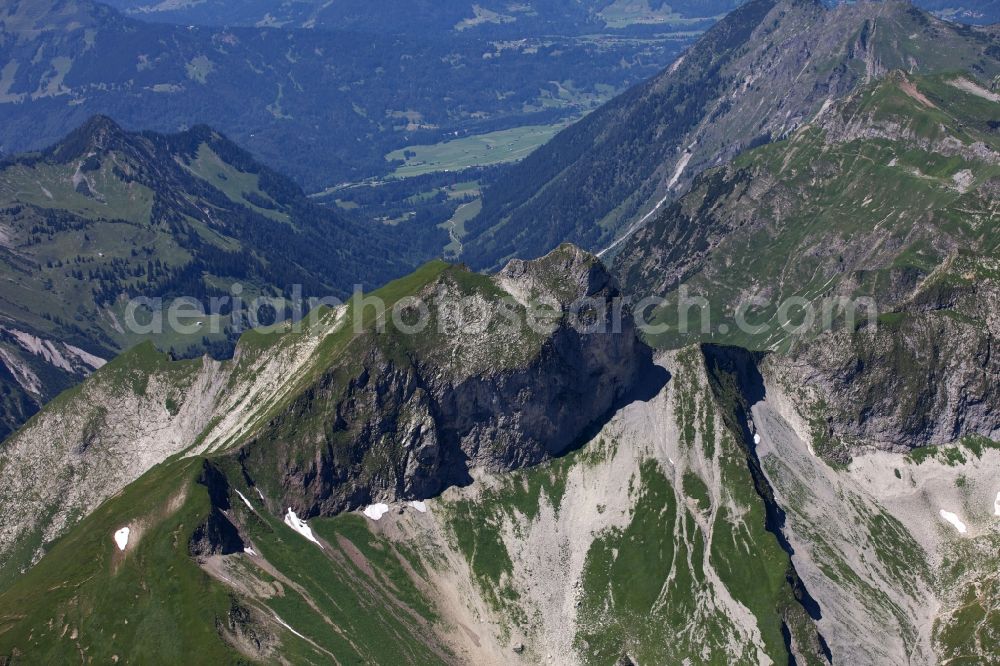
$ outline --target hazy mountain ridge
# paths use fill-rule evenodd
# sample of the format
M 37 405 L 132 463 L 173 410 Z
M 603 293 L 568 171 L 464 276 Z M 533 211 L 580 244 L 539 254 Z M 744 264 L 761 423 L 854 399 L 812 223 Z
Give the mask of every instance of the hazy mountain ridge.
M 151 24 L 126 17 L 107 6 L 85 0 L 14 3 L 0 11 L 0 57 L 4 65 L 0 81 L 0 147 L 7 153 L 38 149 L 57 140 L 94 114 L 106 114 L 130 129 L 176 132 L 204 122 L 226 133 L 257 156 L 313 190 L 391 173 L 393 166 L 384 155 L 413 144 L 433 144 L 452 138 L 527 125 L 545 125 L 578 116 L 612 93 L 650 76 L 671 61 L 688 37 L 624 40 L 533 35 L 523 40 L 497 40 L 458 35 L 444 41 L 421 34 L 399 35 L 355 32 L 338 25 L 334 31 L 298 29 Z
M 561 2 L 557 0 L 535 0 L 530 3 L 487 2 L 473 3 L 464 0 L 432 3 L 410 2 L 388 7 L 383 17 L 364 12 L 364 3 L 342 0 L 336 3 L 310 2 L 259 3 L 245 2 L 236 4 L 215 0 L 196 2 L 163 3 L 146 0 L 111 0 L 111 4 L 132 15 L 152 20 L 211 25 L 267 25 L 318 28 L 347 26 L 362 31 L 400 33 L 415 31 L 453 32 L 468 31 L 508 36 L 524 35 L 525 31 L 542 29 L 551 34 L 572 34 L 609 28 L 620 30 L 662 29 L 708 22 L 734 9 L 741 0 L 720 0 L 693 2 L 689 0 L 634 2 L 623 0 L 593 0 L 589 2 Z M 939 0 L 919 0 L 914 4 L 943 18 L 971 24 L 991 24 L 1000 19 L 996 0 L 971 0 L 961 3 Z
M 433 2 L 414 0 L 407 2 L 391 0 L 383 5 L 384 11 L 373 15 L 366 4 L 357 0 L 341 0 L 337 2 L 245 2 L 237 4 L 215 1 L 167 5 L 139 0 L 113 0 L 111 4 L 137 17 L 174 22 L 192 22 L 209 25 L 268 25 L 322 29 L 327 28 L 342 28 L 375 33 L 469 33 L 510 38 L 522 37 L 534 34 L 565 35 L 592 34 L 596 31 L 633 26 L 647 26 L 663 30 L 701 27 L 735 7 L 739 0 L 677 0 L 669 4 L 658 0 L 637 4 L 612 0 L 534 0 L 528 4 L 489 0 L 476 3 L 452 0 Z
M 467 224 L 464 259 L 477 266 L 492 266 L 510 256 L 535 256 L 565 238 L 595 251 L 605 248 L 618 235 L 641 226 L 654 210 L 686 191 L 693 175 L 732 158 L 747 148 L 778 139 L 813 117 L 827 102 L 894 68 L 925 72 L 967 70 L 988 88 L 1000 67 L 995 47 L 996 29 L 960 26 L 940 21 L 903 2 L 864 2 L 827 9 L 821 2 L 756 0 L 740 7 L 715 26 L 672 67 L 644 85 L 637 87 L 563 132 L 519 164 L 509 169 L 484 194 L 483 212 Z
M 220 134 L 204 126 L 173 136 L 127 133 L 108 118 L 97 117 L 43 153 L 8 158 L 0 164 L 0 217 L 4 245 L 0 260 L 5 280 L 0 309 L 7 335 L 0 342 L 9 398 L 4 409 L 4 434 L 16 428 L 42 404 L 92 370 L 98 362 L 72 362 L 77 353 L 59 346 L 68 344 L 104 361 L 143 339 L 148 316 L 140 317 L 141 328 L 129 331 L 125 320 L 129 298 L 195 298 L 207 306 L 210 297 L 230 297 L 230 286 L 238 282 L 248 303 L 258 294 L 291 298 L 291 285 L 301 285 L 301 298 L 349 295 L 356 283 L 370 288 L 402 274 L 437 254 L 445 232 L 346 220 L 329 209 L 311 204 L 296 184 L 260 164 Z M 201 329 L 187 335 L 149 333 L 167 350 L 225 348 L 235 326 L 228 308 L 198 319 Z

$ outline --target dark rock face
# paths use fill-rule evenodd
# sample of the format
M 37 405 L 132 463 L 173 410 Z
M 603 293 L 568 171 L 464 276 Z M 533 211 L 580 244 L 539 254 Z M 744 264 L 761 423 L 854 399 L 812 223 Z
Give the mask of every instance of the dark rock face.
M 617 284 L 597 260 L 576 248 L 564 247 L 539 261 L 513 264 L 500 275 L 469 291 L 455 288 L 469 273 L 444 278 L 425 292 L 435 322 L 456 303 L 457 295 L 474 300 L 488 323 L 479 333 L 437 333 L 432 346 L 419 339 L 394 339 L 392 333 L 364 335 L 354 342 L 359 353 L 354 360 L 332 367 L 261 434 L 238 452 L 245 475 L 303 515 L 331 514 L 379 500 L 420 499 L 437 494 L 450 485 L 469 483 L 471 470 L 504 471 L 535 464 L 565 451 L 627 396 L 644 370 L 652 365 L 652 352 L 639 338 L 627 309 L 616 319 Z M 551 331 L 496 332 L 502 302 L 524 313 L 524 303 L 547 298 L 556 321 Z M 586 298 L 586 308 L 575 307 L 578 298 Z
M 229 497 L 229 485 L 226 476 L 211 463 L 205 462 L 202 474 L 199 479 L 200 484 L 206 486 L 212 507 L 207 519 L 193 531 L 188 544 L 189 554 L 193 557 L 201 558 L 213 555 L 223 555 L 242 552 L 245 546 L 238 530 L 223 512 L 230 508 Z
M 773 359 L 775 372 L 786 373 L 803 385 L 815 388 L 825 403 L 824 415 L 828 435 L 840 441 L 847 450 L 854 450 L 860 442 L 902 452 L 919 446 L 948 444 L 969 435 L 1000 439 L 1000 330 L 997 305 L 1000 301 L 1000 292 L 994 284 L 983 283 L 964 293 L 954 290 L 933 294 L 927 289 L 900 311 L 883 318 L 878 326 L 867 326 L 855 332 L 840 332 L 823 338 L 805 347 L 793 358 Z
M 213 555 L 225 555 L 243 552 L 245 545 L 240 536 L 237 528 L 217 509 L 213 509 L 206 521 L 195 529 L 189 541 L 188 548 L 189 553 L 192 557 L 201 558 Z

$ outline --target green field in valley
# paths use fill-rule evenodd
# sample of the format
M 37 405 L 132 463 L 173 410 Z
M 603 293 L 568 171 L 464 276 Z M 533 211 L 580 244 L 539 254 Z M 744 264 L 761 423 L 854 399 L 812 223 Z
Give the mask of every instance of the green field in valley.
M 402 160 L 406 162 L 394 171 L 392 176 L 398 178 L 412 177 L 438 171 L 455 171 L 475 166 L 482 166 L 521 160 L 571 123 L 564 121 L 556 124 L 525 126 L 478 135 L 465 137 L 432 145 L 417 145 L 393 151 L 385 156 L 388 161 Z

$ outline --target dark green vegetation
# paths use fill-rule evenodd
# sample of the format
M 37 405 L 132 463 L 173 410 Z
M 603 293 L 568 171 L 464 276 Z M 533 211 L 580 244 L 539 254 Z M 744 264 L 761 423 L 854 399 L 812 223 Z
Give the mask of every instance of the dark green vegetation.
M 749 426 L 752 405 L 764 398 L 764 382 L 758 370 L 760 355 L 737 348 L 703 345 L 701 349 L 712 397 L 720 411 L 728 436 L 732 437 L 731 450 L 725 461 L 727 470 L 736 480 L 739 469 L 743 493 L 753 492 L 756 524 L 765 533 L 758 536 L 767 544 L 770 560 L 765 558 L 763 564 L 768 565 L 771 590 L 771 597 L 755 594 L 752 598 L 758 603 L 765 603 L 763 618 L 772 620 L 771 630 L 782 635 L 786 648 L 793 644 L 817 663 L 831 660 L 829 649 L 815 622 L 822 618 L 822 610 L 806 588 L 791 558 L 794 553 L 785 533 L 785 512 L 775 499 L 773 488 L 761 465 L 755 437 Z M 744 582 L 767 580 L 751 570 L 743 569 Z M 738 566 L 760 567 L 760 562 L 749 565 L 742 563 Z
M 346 299 L 356 283 L 370 289 L 400 275 L 438 254 L 448 237 L 435 220 L 414 219 L 392 226 L 345 216 L 309 201 L 295 183 L 262 165 L 217 132 L 202 125 L 177 135 L 127 133 L 106 117 L 95 117 L 55 146 L 40 153 L 8 158 L 0 164 L 0 215 L 4 223 L 4 246 L 0 262 L 4 279 L 0 289 L 1 345 L 5 351 L 3 435 L 17 426 L 43 402 L 70 385 L 95 366 L 142 339 L 154 338 L 161 347 L 186 354 L 210 351 L 226 355 L 239 328 L 277 316 L 274 306 L 232 319 L 231 285 L 239 282 L 245 304 L 259 295 L 274 297 L 280 310 L 284 299 L 334 296 Z M 145 326 L 153 314 L 143 309 L 135 318 L 144 328 L 129 330 L 127 300 L 139 296 L 149 298 L 190 297 L 209 313 L 184 319 L 182 329 L 171 329 L 164 317 L 163 334 Z
M 534 257 L 567 240 L 596 251 L 604 248 L 646 214 L 683 193 L 695 175 L 746 150 L 782 138 L 815 115 L 829 99 L 836 99 L 892 68 L 930 73 L 965 69 L 987 87 L 999 70 L 995 28 L 975 29 L 941 22 L 903 2 L 860 3 L 829 9 L 817 0 L 752 0 L 712 27 L 672 68 L 619 97 L 566 130 L 516 166 L 508 170 L 484 192 L 482 213 L 468 223 L 463 257 L 474 266 L 493 267 L 513 256 Z
M 35 0 L 9 4 L 0 13 L 3 35 L 0 47 L 0 150 L 6 153 L 42 148 L 97 113 L 108 115 L 128 128 L 175 132 L 204 122 L 227 134 L 255 155 L 313 190 L 391 173 L 397 165 L 383 159 L 392 150 L 520 126 L 547 124 L 575 117 L 667 65 L 690 39 L 687 33 L 624 37 L 575 32 L 564 37 L 537 26 L 513 40 L 458 32 L 444 38 L 416 29 L 401 35 L 377 26 L 372 32 L 336 16 L 322 29 L 259 27 L 228 18 L 209 28 L 147 23 L 123 16 L 109 7 L 86 0 Z M 363 16 L 411 24 L 417 8 L 373 11 L 364 3 Z M 250 3 L 227 2 L 231 9 Z M 268 3 L 268 12 L 279 12 L 274 3 Z
M 458 171 L 433 172 L 402 179 L 375 180 L 329 188 L 312 196 L 313 200 L 336 209 L 341 217 L 363 221 L 374 221 L 394 225 L 406 222 L 422 229 L 431 229 L 437 225 L 448 234 L 449 243 L 444 247 L 445 258 L 455 258 L 461 248 L 461 238 L 465 234 L 464 221 L 472 217 L 480 205 L 480 189 L 495 179 L 502 166 L 466 168 Z

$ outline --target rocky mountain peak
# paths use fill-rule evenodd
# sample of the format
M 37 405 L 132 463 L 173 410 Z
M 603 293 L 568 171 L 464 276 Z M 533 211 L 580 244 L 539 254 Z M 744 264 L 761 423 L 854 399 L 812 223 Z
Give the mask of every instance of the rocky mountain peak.
M 129 134 L 110 117 L 103 115 L 95 115 L 51 149 L 51 156 L 58 162 L 65 163 L 95 153 L 102 154 L 107 152 L 124 148 L 130 141 Z
M 565 243 L 545 256 L 533 261 L 511 260 L 497 275 L 498 282 L 524 304 L 535 299 L 553 301 L 565 308 L 580 299 L 598 296 L 613 297 L 619 294 L 619 284 L 596 256 L 571 243 Z

